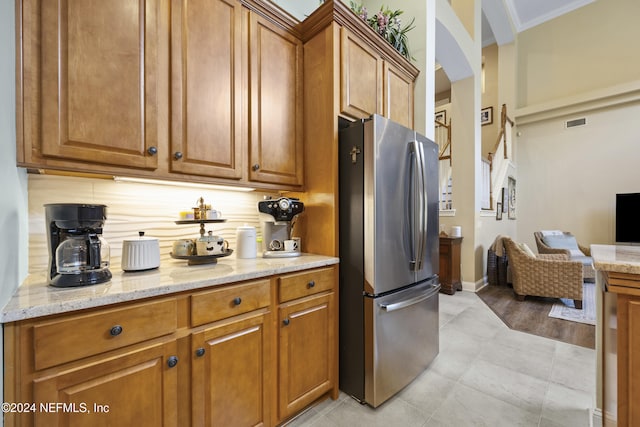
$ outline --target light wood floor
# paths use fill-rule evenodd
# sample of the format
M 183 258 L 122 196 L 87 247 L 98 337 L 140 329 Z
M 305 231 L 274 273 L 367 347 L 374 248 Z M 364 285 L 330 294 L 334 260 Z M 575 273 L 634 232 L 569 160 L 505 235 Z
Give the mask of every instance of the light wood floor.
M 525 301 L 517 301 L 514 296 L 513 289 L 508 286 L 489 285 L 482 289 L 477 294 L 502 320 L 506 324 L 512 329 L 537 335 L 592 349 L 595 349 L 595 326 L 548 317 L 550 309 L 558 299 L 526 296 Z

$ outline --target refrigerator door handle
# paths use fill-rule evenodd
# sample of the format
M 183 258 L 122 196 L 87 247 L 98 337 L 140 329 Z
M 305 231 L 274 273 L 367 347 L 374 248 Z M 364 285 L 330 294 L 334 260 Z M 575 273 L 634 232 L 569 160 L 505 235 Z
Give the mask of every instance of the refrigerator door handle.
M 410 148 L 410 153 L 414 162 L 413 175 L 411 178 L 415 184 L 414 189 L 414 193 L 411 195 L 413 208 L 410 221 L 410 239 L 412 243 L 412 257 L 416 258 L 411 260 L 410 264 L 412 271 L 420 271 L 423 267 L 423 259 L 426 248 L 427 218 L 426 200 L 425 163 L 423 145 L 416 139 L 409 144 Z
M 439 283 L 434 285 L 427 291 L 414 296 L 409 298 L 404 299 L 400 301 L 389 303 L 379 303 L 379 307 L 387 312 L 391 312 L 411 306 L 430 298 L 439 292 L 441 286 Z
M 426 161 L 423 144 L 417 141 L 416 140 L 417 147 L 420 154 L 420 171 L 419 180 L 421 187 L 419 191 L 420 203 L 420 218 L 419 216 L 420 224 L 419 233 L 421 237 L 419 251 L 419 270 L 423 269 L 423 265 L 427 244 L 427 217 L 428 213 L 427 206 L 427 200 L 426 165 Z

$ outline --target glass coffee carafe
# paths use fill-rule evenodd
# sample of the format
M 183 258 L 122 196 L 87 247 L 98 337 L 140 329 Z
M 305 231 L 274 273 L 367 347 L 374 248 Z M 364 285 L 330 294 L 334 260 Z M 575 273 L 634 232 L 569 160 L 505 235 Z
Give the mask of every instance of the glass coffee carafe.
M 63 274 L 79 274 L 88 270 L 93 270 L 108 269 L 110 264 L 109 259 L 110 253 L 109 246 L 105 239 L 94 234 L 84 234 L 82 235 L 70 235 L 61 243 L 56 250 L 56 268 L 58 273 Z

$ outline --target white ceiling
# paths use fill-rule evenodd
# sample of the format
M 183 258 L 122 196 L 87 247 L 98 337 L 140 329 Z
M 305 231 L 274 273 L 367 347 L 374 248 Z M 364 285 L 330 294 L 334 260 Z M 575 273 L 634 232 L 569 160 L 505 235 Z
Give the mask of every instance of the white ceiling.
M 508 9 L 512 19 L 516 31 L 520 32 L 591 3 L 596 0 L 505 0 Z

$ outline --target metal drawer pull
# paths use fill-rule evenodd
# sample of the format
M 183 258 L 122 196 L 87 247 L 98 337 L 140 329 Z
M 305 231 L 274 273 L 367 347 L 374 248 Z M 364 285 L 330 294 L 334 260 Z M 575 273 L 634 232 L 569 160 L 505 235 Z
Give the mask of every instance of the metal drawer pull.
M 312 281 L 308 282 L 308 288 L 313 288 L 315 285 L 315 281 L 311 280 Z
M 178 358 L 176 356 L 172 356 L 168 358 L 167 363 L 168 367 L 171 368 L 175 367 L 176 366 L 178 362 Z
M 205 352 L 205 349 L 201 347 L 197 349 L 196 349 L 195 353 L 197 357 L 200 357 L 204 356 Z
M 122 326 L 118 325 L 114 325 L 110 330 L 110 335 L 112 336 L 116 336 L 120 335 L 123 331 L 123 330 Z
M 287 318 L 283 320 L 283 324 L 286 326 L 288 326 L 290 323 L 290 319 Z
M 242 300 L 240 297 L 235 297 L 233 301 L 234 305 L 238 306 L 239 305 L 241 304 Z

